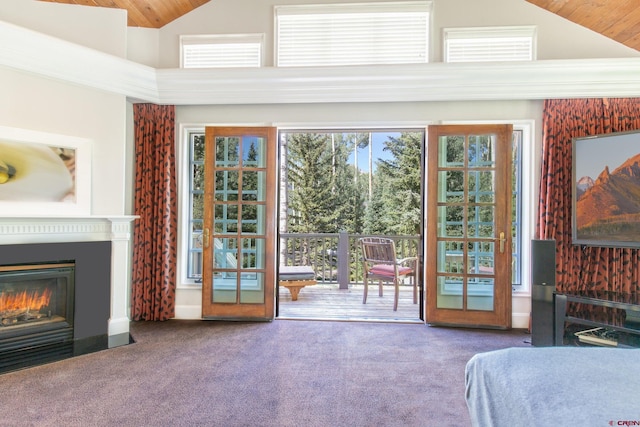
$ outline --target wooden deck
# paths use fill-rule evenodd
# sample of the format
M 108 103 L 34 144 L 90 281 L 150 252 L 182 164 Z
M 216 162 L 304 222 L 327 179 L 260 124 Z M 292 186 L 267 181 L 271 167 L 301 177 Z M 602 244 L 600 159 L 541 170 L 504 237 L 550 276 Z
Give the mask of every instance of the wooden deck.
M 384 297 L 378 297 L 377 283 L 375 286 L 370 285 L 366 304 L 362 304 L 363 290 L 363 285 L 351 285 L 349 289 L 340 290 L 337 284 L 318 284 L 302 288 L 296 301 L 292 301 L 290 292 L 285 287 L 280 287 L 279 294 L 279 318 L 284 319 L 350 320 L 355 321 L 410 322 L 421 322 L 419 318 L 419 310 L 420 304 L 413 304 L 412 288 L 408 286 L 402 286 L 397 311 L 393 312 L 393 299 L 394 291 L 392 286 L 384 286 Z

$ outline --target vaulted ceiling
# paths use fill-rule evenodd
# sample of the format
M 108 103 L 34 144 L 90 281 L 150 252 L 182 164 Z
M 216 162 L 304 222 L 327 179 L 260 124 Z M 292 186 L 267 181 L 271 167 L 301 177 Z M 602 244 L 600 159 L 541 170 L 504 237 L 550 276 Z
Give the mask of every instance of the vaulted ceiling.
M 128 26 L 135 27 L 160 28 L 172 21 L 210 1 L 211 0 L 39 0 L 48 2 L 72 4 L 101 7 L 126 9 L 128 13 Z
M 526 1 L 603 35 L 636 50 L 640 50 L 640 2 L 636 0 L 526 0 Z
M 590 29 L 636 50 L 640 50 L 640 1 L 636 0 L 526 0 L 527 2 L 540 7 L 580 25 Z M 40 0 L 51 2 L 126 9 L 128 13 L 128 25 L 134 27 L 159 28 L 206 3 L 211 0 Z

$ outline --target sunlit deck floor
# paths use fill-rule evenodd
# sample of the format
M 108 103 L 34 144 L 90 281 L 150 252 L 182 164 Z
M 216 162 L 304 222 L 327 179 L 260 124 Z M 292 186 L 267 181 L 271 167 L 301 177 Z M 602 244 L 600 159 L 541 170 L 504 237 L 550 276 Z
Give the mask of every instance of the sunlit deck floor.
M 297 301 L 292 301 L 290 292 L 285 287 L 280 287 L 279 294 L 279 318 L 286 319 L 313 319 L 367 321 L 420 322 L 419 311 L 420 304 L 413 304 L 412 288 L 408 286 L 402 286 L 397 311 L 393 312 L 393 302 L 394 290 L 392 286 L 385 286 L 383 296 L 379 298 L 377 285 L 370 285 L 366 304 L 362 304 L 363 292 L 363 285 L 352 285 L 349 289 L 340 290 L 337 284 L 318 284 L 311 286 L 307 286 L 301 289 Z

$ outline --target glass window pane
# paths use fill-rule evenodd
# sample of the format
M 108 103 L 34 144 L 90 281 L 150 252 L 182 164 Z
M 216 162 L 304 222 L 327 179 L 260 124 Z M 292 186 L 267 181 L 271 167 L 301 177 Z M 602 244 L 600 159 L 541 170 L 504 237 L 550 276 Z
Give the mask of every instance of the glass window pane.
M 266 198 L 266 172 L 262 171 L 243 171 L 242 192 L 242 201 L 257 201 L 264 202 Z
M 215 174 L 215 200 L 220 201 L 234 201 L 238 200 L 238 194 L 239 172 L 235 171 L 217 171 Z
M 192 179 L 191 186 L 192 190 L 196 190 L 203 191 L 204 189 L 204 181 L 205 177 L 204 172 L 205 172 L 203 163 L 194 163 L 192 166 Z
M 468 175 L 468 198 L 470 203 L 493 203 L 495 199 L 494 194 L 494 173 L 491 171 L 470 171 Z
M 438 252 L 437 273 L 454 273 L 458 274 L 463 273 L 463 243 L 455 241 L 440 241 L 438 244 Z
M 494 255 L 494 242 L 489 242 L 485 241 L 483 242 L 470 242 L 468 245 L 469 250 L 467 255 L 468 263 L 468 273 L 472 274 L 493 275 L 495 266 Z
M 266 141 L 264 138 L 255 136 L 248 136 L 243 138 L 243 167 L 266 167 Z
M 265 302 L 264 273 L 250 273 L 242 272 L 240 280 L 240 303 L 251 304 L 261 304 Z
M 469 136 L 469 146 L 468 150 L 469 156 L 469 168 L 478 167 L 485 167 L 493 165 L 493 162 L 495 157 L 493 140 L 495 139 L 493 135 L 479 135 L 477 136 Z
M 237 273 L 233 272 L 219 272 L 214 274 L 213 281 L 212 298 L 212 302 L 217 303 L 236 303 L 237 299 Z
M 440 171 L 438 174 L 439 186 L 438 184 L 439 191 L 438 198 L 438 202 L 455 203 L 461 203 L 464 199 L 464 171 Z
M 464 154 L 465 136 L 443 136 L 439 138 L 439 153 L 445 153 L 445 157 L 439 161 L 439 166 L 444 167 L 460 167 L 464 166 Z
M 265 229 L 264 225 L 265 217 L 265 205 L 243 205 L 242 209 L 241 232 L 244 234 L 265 234 Z
M 467 307 L 469 310 L 490 311 L 494 311 L 494 282 L 493 278 L 475 278 L 470 280 L 468 286 L 469 290 L 469 294 L 467 297 Z
M 259 238 L 241 238 L 242 250 L 242 269 L 264 269 L 265 251 L 265 239 Z
M 191 202 L 191 216 L 193 220 L 197 220 L 201 222 L 204 216 L 204 193 L 193 193 L 191 196 L 192 201 Z
M 463 206 L 443 206 L 438 208 L 438 212 L 439 216 L 438 221 L 439 225 L 444 223 L 444 226 L 439 228 L 438 233 L 438 237 L 461 237 L 464 235 L 463 210 Z
M 238 205 L 223 205 L 219 204 L 215 206 L 214 213 L 214 234 L 236 233 L 238 230 Z
M 202 250 L 198 251 L 194 251 L 190 252 L 189 259 L 189 277 L 194 279 L 198 282 L 201 281 L 202 273 Z
M 469 206 L 467 210 L 468 214 L 467 225 L 467 233 L 468 237 L 486 238 L 494 237 L 494 208 L 493 204 L 488 206 Z
M 240 143 L 240 137 L 216 137 L 215 140 L 216 153 L 215 162 L 215 166 L 220 167 L 237 167 L 239 164 L 240 153 L 239 155 Z
M 237 239 L 233 238 L 223 238 L 213 237 L 214 255 L 214 269 L 237 269 L 237 260 L 238 254 Z
M 191 157 L 192 161 L 200 162 L 204 161 L 205 157 L 205 134 L 192 134 Z
M 238 205 L 226 205 L 226 233 L 236 233 L 238 230 L 238 215 L 239 209 Z
M 450 309 L 463 309 L 462 280 L 462 278 L 449 276 L 439 276 L 437 279 L 437 288 L 438 288 L 436 304 L 437 308 Z

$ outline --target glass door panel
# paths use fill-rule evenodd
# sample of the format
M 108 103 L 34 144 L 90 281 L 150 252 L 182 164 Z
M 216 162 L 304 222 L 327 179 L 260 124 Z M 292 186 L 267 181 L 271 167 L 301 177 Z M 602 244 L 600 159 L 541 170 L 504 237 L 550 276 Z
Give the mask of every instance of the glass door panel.
M 275 203 L 276 137 L 274 128 L 206 128 L 205 171 L 204 253 L 205 265 L 210 266 L 203 271 L 203 317 L 226 319 L 272 319 L 274 314 L 275 263 L 271 258 L 275 252 Z
M 506 248 L 510 231 L 510 144 L 511 127 L 506 125 L 493 126 L 434 126 L 429 129 L 428 152 L 428 173 L 427 252 L 436 255 L 427 258 L 427 322 L 436 323 L 509 328 L 511 312 L 510 251 Z

